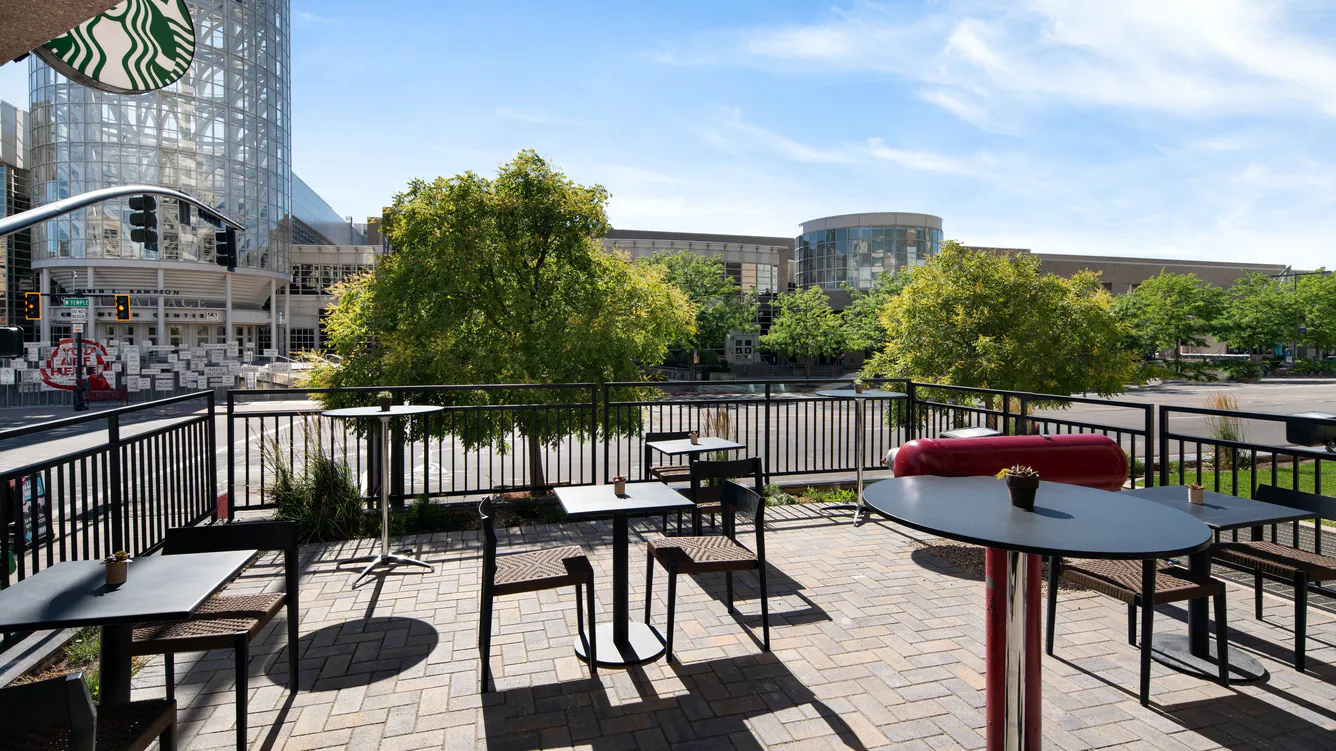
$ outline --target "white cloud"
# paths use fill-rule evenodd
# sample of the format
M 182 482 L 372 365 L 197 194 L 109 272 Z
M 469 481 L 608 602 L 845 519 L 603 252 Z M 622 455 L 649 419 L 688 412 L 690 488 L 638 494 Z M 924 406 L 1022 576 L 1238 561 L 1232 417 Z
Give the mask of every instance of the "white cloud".
M 333 19 L 319 15 L 313 12 L 304 10 L 293 10 L 292 15 L 296 20 L 316 24 L 330 24 L 335 23 Z
M 876 158 L 894 162 L 913 169 L 948 174 L 959 175 L 978 176 L 993 162 L 992 158 L 985 153 L 975 160 L 960 159 L 930 152 L 902 150 L 888 147 L 880 136 L 869 139 L 866 149 L 868 153 Z
M 591 124 L 588 120 L 553 116 L 538 110 L 522 110 L 502 107 L 495 110 L 496 115 L 504 119 L 534 124 L 576 127 L 585 127 Z

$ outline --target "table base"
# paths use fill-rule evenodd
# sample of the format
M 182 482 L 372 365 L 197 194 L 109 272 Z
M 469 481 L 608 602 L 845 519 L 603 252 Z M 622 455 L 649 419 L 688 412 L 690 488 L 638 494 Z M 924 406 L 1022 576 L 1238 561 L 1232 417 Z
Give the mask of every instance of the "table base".
M 382 566 L 413 565 L 433 570 L 432 565 L 408 556 L 398 553 L 389 552 L 368 556 L 364 556 L 346 560 L 341 562 L 348 564 L 369 562 L 354 580 L 352 586 L 356 587 L 364 577 L 368 576 L 378 567 Z
M 656 660 L 666 652 L 665 642 L 657 630 L 646 624 L 633 621 L 627 624 L 628 632 L 626 642 L 619 645 L 614 638 L 615 625 L 611 623 L 600 624 L 596 628 L 598 655 L 597 665 L 607 667 L 627 667 L 648 663 Z M 584 661 L 588 661 L 587 651 L 583 639 L 576 639 L 575 652 Z
M 1181 634 L 1155 636 L 1152 641 L 1152 659 L 1173 669 L 1208 681 L 1218 681 L 1219 676 L 1217 651 L 1214 637 L 1209 644 L 1208 657 L 1199 657 L 1192 654 L 1189 648 L 1189 637 Z M 1249 683 L 1263 680 L 1269 675 L 1260 662 L 1251 655 L 1232 647 L 1229 657 L 1229 676 L 1232 683 Z
M 132 658 L 131 653 L 133 624 L 107 624 L 102 627 L 100 635 L 100 659 L 99 666 L 101 686 L 99 701 L 101 705 L 125 704 L 131 701 Z
M 867 509 L 863 504 L 855 503 L 840 503 L 830 505 L 825 507 L 825 511 L 853 511 L 855 526 L 860 525 L 866 520 L 867 514 Z

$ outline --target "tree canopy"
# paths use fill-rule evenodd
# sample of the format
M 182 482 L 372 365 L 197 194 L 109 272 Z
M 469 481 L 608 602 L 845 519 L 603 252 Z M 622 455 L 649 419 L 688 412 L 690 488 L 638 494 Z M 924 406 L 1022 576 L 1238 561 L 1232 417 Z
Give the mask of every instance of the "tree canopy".
M 775 309 L 773 322 L 768 332 L 760 338 L 759 343 L 762 348 L 788 356 L 804 358 L 809 373 L 816 359 L 822 356 L 838 354 L 844 350 L 844 332 L 839 316 L 832 310 L 828 296 L 820 287 L 810 287 L 797 292 L 778 295 L 773 303 Z
M 1300 339 L 1307 345 L 1323 349 L 1336 348 L 1336 273 L 1306 275 L 1299 279 L 1297 293 L 1297 306 L 1307 332 Z
M 1205 282 L 1194 274 L 1177 274 L 1162 270 L 1160 274 L 1143 282 L 1130 292 L 1115 299 L 1113 311 L 1128 326 L 1130 345 L 1141 352 L 1158 351 L 1173 348 L 1176 360 L 1183 345 L 1200 346 L 1207 343 L 1206 337 L 1212 330 L 1224 302 L 1221 290 Z
M 670 344 L 693 336 L 695 307 L 655 269 L 638 269 L 624 256 L 604 250 L 599 240 L 609 228 L 605 210 L 608 194 L 602 186 L 579 186 L 532 151 L 522 151 L 491 179 L 470 172 L 431 181 L 415 180 L 395 198 L 382 230 L 395 251 L 381 258 L 375 271 L 342 286 L 327 316 L 328 341 L 342 362 L 317 366 L 310 381 L 316 386 L 365 386 L 451 384 L 549 384 L 640 380 L 642 366 L 660 364 Z M 472 445 L 500 440 L 514 428 L 530 438 L 532 472 L 540 443 L 590 429 L 589 420 L 574 410 L 555 410 L 534 421 L 531 412 L 497 410 L 464 437 Z M 467 390 L 425 392 L 420 400 L 441 403 L 505 403 L 517 394 Z M 587 401 L 587 390 L 524 390 L 524 402 Z
M 1238 279 L 1225 291 L 1218 315 L 1211 328 L 1216 337 L 1231 347 L 1252 351 L 1268 347 L 1289 339 L 1295 328 L 1294 296 L 1283 288 L 1279 281 L 1259 272 L 1252 272 Z
M 849 351 L 879 350 L 885 342 L 885 332 L 880 319 L 880 312 L 890 300 L 900 293 L 907 284 L 912 268 L 905 268 L 894 273 L 885 272 L 876 276 L 870 289 L 864 292 L 850 288 L 851 301 L 840 314 L 845 334 L 845 346 Z
M 1111 300 L 1093 272 L 1082 272 L 1069 279 L 1041 273 L 1039 259 L 1029 255 L 1005 256 L 965 248 L 956 241 L 946 241 L 938 253 L 910 276 L 903 290 L 883 307 L 880 318 L 886 331 L 885 347 L 866 364 L 863 375 L 910 378 L 944 384 L 1059 394 L 1094 392 L 1105 395 L 1119 392 L 1132 379 L 1136 358 L 1121 347 L 1124 331 L 1110 311 Z
M 676 251 L 661 251 L 648 258 L 641 258 L 636 265 L 660 269 L 668 282 L 682 291 L 695 307 L 695 332 L 680 344 L 689 349 L 709 349 L 722 346 L 727 335 L 734 331 L 756 331 L 757 305 L 755 290 L 741 290 L 733 278 L 726 275 L 722 256 L 702 257 L 688 250 Z

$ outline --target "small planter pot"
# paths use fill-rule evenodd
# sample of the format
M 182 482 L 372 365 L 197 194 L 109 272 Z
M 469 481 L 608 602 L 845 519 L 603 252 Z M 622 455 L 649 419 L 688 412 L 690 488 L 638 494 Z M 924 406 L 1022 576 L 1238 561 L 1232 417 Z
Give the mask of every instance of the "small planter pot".
M 699 434 L 693 431 L 689 436 L 690 443 L 693 445 L 699 445 Z
M 866 388 L 866 384 L 858 383 L 853 386 L 856 394 L 862 394 Z
M 123 561 L 105 564 L 105 582 L 108 587 L 117 587 L 125 583 L 128 577 L 128 571 L 129 561 Z
M 1008 475 L 1005 479 L 1009 492 L 1012 505 L 1027 511 L 1033 510 L 1040 478 L 1014 475 Z
M 1188 487 L 1188 497 L 1189 503 L 1199 505 L 1204 503 L 1204 488 L 1196 488 Z
M 380 399 L 379 404 L 380 410 L 386 412 L 390 411 L 392 400 L 390 399 Z
M 613 485 L 615 495 L 620 496 L 626 495 L 626 480 L 614 480 Z

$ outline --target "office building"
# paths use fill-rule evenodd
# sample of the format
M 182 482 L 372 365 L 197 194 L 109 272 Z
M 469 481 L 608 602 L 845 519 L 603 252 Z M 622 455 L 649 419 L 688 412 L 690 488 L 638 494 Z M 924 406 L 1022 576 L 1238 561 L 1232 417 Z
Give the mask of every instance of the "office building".
M 28 112 L 7 102 L 0 101 L 0 219 L 26 210 L 31 206 L 31 179 L 27 164 L 27 130 Z M 0 238 L 0 325 L 17 325 L 25 328 L 25 339 L 36 340 L 36 328 L 26 321 L 23 312 L 23 293 L 36 290 L 31 263 L 31 231 L 25 230 Z
M 840 310 L 848 304 L 847 288 L 866 291 L 880 274 L 922 264 L 939 250 L 942 242 L 942 218 L 933 215 L 895 212 L 875 212 L 832 216 L 803 222 L 796 246 L 796 286 L 802 288 L 818 286 L 831 296 L 833 306 Z

